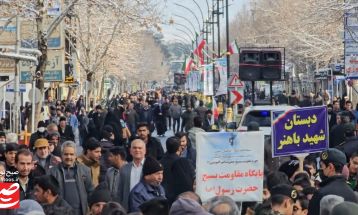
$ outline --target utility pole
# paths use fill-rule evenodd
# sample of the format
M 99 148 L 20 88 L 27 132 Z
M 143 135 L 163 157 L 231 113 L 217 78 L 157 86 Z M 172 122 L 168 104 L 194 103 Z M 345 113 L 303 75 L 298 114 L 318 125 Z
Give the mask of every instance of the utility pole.
M 230 47 L 229 34 L 229 8 L 228 0 L 226 0 L 226 49 L 227 51 L 225 52 L 228 52 Z M 230 55 L 228 54 L 226 55 L 227 63 L 227 79 L 229 82 L 230 76 Z M 230 105 L 230 92 L 228 89 L 227 96 L 227 107 L 231 106 Z M 236 114 L 238 113 L 234 113 L 234 115 Z
M 212 74 L 213 78 L 213 98 L 211 99 L 214 99 L 215 91 L 215 57 L 216 59 L 215 54 L 215 32 L 214 34 L 215 30 L 215 7 L 214 0 L 212 2 L 212 22 L 211 20 L 212 26 L 212 43 L 213 55 L 212 53 L 213 65 L 212 70 L 213 76 Z
M 19 59 L 16 59 L 15 62 L 15 69 L 14 88 L 14 98 L 13 117 L 14 121 L 13 126 L 14 126 L 12 130 L 14 132 L 17 134 L 18 134 L 19 128 L 19 108 L 18 104 L 19 96 L 19 67 L 20 69 L 19 61 L 20 63 Z M 17 55 L 20 54 L 21 41 L 20 26 L 20 17 L 18 16 L 16 16 L 16 43 L 15 50 Z
M 217 12 L 216 10 L 217 18 L 217 24 L 218 34 L 217 32 L 218 38 L 218 58 L 222 57 L 221 56 L 220 52 L 221 48 L 220 41 L 220 13 L 221 15 L 220 10 L 220 0 L 217 0 Z

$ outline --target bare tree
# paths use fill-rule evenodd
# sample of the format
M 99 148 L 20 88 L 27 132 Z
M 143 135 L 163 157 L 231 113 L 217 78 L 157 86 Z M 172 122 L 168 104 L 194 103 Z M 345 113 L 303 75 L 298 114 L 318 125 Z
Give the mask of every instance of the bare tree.
M 118 61 L 114 57 L 114 50 L 120 54 L 124 48 L 119 46 L 121 41 L 131 42 L 127 38 L 144 28 L 149 28 L 159 21 L 157 4 L 152 1 L 133 1 L 113 0 L 106 3 L 98 3 L 95 1 L 80 0 L 74 11 L 77 21 L 67 28 L 69 35 L 75 35 L 75 40 L 70 41 L 71 45 L 74 49 L 81 68 L 85 73 L 88 84 L 87 98 L 95 97 L 92 93 L 94 88 L 93 83 L 93 79 L 95 75 L 101 77 L 104 71 L 104 65 L 108 65 L 107 61 Z M 115 45 L 115 41 L 120 43 Z

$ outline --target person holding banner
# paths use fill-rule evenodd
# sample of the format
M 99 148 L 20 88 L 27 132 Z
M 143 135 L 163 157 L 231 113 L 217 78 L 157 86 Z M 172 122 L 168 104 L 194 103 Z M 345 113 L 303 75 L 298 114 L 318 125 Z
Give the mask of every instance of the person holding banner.
M 346 182 L 346 180 L 342 174 L 343 167 L 347 162 L 345 154 L 337 149 L 331 148 L 324 151 L 320 154 L 320 164 L 322 171 L 323 169 L 322 181 L 320 184 L 320 188 L 313 196 L 309 204 L 308 215 L 316 215 L 320 214 L 320 202 L 323 197 L 327 195 L 335 195 L 343 197 L 345 201 L 357 203 L 357 199 L 353 191 Z

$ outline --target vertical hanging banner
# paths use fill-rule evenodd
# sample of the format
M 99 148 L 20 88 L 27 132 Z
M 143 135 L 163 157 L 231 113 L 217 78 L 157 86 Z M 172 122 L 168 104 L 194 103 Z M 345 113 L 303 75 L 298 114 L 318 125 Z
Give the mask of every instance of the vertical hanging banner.
M 192 91 L 197 92 L 199 88 L 198 89 L 199 80 L 199 76 L 197 76 L 201 74 L 197 71 L 193 71 L 192 74 L 193 75 L 192 78 L 192 86 L 193 84 L 192 89 Z
M 304 153 L 320 152 L 328 148 L 328 127 L 327 108 L 324 106 L 320 106 L 316 107 L 313 107 L 294 109 L 284 112 L 285 111 L 273 111 L 272 116 L 272 148 L 273 157 L 294 155 Z
M 358 25 L 357 12 L 356 7 L 349 7 L 349 9 L 345 9 L 344 16 L 345 16 L 344 23 L 345 28 L 344 29 L 344 45 L 345 67 L 345 71 L 347 75 L 347 78 L 352 79 L 357 79 L 358 77 L 358 46 L 357 42 L 358 36 Z M 357 3 L 357 0 L 353 0 L 355 1 L 351 1 L 351 3 Z
M 203 77 L 204 75 L 203 88 L 204 89 L 203 91 L 205 96 L 212 96 L 213 94 L 213 65 L 211 64 L 209 64 L 204 66 Z
M 188 83 L 187 88 L 189 91 L 190 92 L 192 92 L 192 81 L 193 71 L 190 71 L 189 75 L 188 73 L 186 80 L 187 78 L 187 85 Z
M 218 72 L 220 80 L 219 85 L 219 86 L 216 92 L 216 96 L 221 95 L 223 95 L 227 94 L 227 62 L 226 58 L 219 58 L 221 59 L 217 59 L 215 63 L 216 64 L 216 68 Z
M 261 132 L 217 132 L 209 133 L 201 132 L 196 134 L 197 152 L 197 169 L 196 178 L 197 184 L 196 191 L 204 202 L 215 196 L 229 196 L 235 201 L 243 202 L 244 201 L 262 201 L 263 187 L 264 163 L 264 134 Z

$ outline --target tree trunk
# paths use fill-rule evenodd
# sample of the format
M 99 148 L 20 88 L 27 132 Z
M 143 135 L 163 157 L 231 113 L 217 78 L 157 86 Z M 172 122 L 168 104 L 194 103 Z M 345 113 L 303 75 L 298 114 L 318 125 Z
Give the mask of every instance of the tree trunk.
M 74 93 L 74 88 L 69 86 L 68 88 L 69 88 L 68 94 L 67 97 L 67 103 L 70 103 L 72 97 Z
M 98 96 L 101 100 L 103 97 L 107 97 L 103 95 L 106 95 L 102 93 L 104 93 L 104 81 L 105 77 L 103 74 L 101 84 L 100 83 L 100 88 Z
M 42 106 L 42 102 L 44 95 L 44 73 L 46 69 L 47 59 L 48 58 L 47 53 L 48 44 L 47 35 L 45 31 L 44 20 L 46 10 L 44 10 L 45 6 L 43 0 L 38 0 L 38 8 L 39 14 L 37 18 L 36 17 L 38 44 L 38 48 L 41 52 L 42 54 L 39 58 L 38 64 L 35 72 L 37 79 L 36 83 L 36 87 L 40 90 L 40 94 L 41 98 L 38 104 L 33 104 L 35 107 L 35 125 L 36 127 L 38 120 L 39 122 L 41 111 Z
M 89 110 L 90 104 L 90 98 L 93 90 L 93 86 L 92 79 L 93 73 L 92 73 L 88 71 L 86 71 L 87 77 L 87 79 L 86 79 L 88 83 L 87 85 L 86 98 L 86 110 Z

